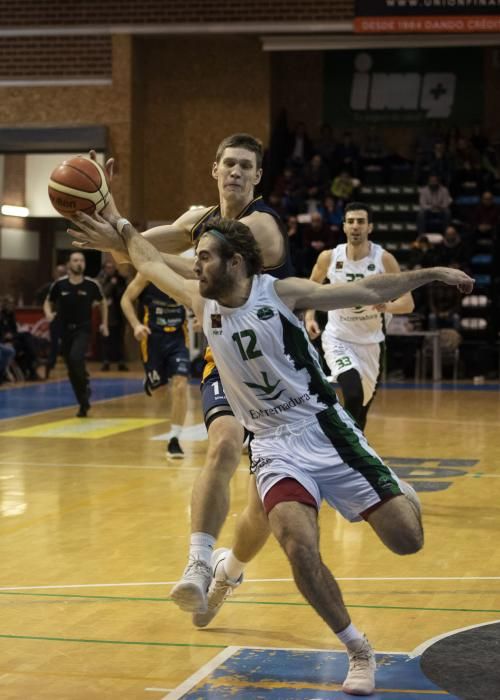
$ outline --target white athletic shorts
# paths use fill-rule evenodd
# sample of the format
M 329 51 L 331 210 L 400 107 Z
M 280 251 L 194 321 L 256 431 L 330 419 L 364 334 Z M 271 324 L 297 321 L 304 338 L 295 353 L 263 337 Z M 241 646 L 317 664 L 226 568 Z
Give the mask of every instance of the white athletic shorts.
M 328 339 L 323 336 L 322 343 L 325 359 L 331 372 L 332 377 L 336 381 L 339 375 L 351 369 L 356 369 L 361 377 L 363 389 L 363 405 L 368 404 L 374 394 L 381 372 L 381 344 L 377 343 L 365 344 Z
M 259 496 L 263 502 L 268 491 L 283 478 L 292 478 L 299 482 L 314 498 L 319 509 L 323 499 L 349 521 L 358 521 L 362 519 L 361 514 L 384 500 L 401 493 L 400 481 L 395 473 L 383 463 L 376 453 L 368 444 L 363 434 L 356 426 L 347 412 L 338 404 L 305 421 L 282 425 L 277 428 L 256 435 L 251 443 L 252 470 L 255 474 Z

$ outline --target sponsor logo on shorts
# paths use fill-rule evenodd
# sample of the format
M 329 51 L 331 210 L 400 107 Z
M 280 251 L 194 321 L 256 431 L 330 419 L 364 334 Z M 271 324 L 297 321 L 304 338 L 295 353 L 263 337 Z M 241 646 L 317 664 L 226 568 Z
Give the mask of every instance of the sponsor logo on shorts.
M 280 414 L 286 412 L 303 403 L 310 401 L 311 398 L 309 393 L 305 393 L 297 397 L 292 397 L 287 401 L 274 407 L 266 409 L 250 409 L 249 412 L 251 418 L 255 420 L 261 418 Z
M 251 459 L 250 471 L 252 474 L 256 474 L 262 468 L 272 463 L 272 459 L 270 458 L 259 457 L 261 458 Z

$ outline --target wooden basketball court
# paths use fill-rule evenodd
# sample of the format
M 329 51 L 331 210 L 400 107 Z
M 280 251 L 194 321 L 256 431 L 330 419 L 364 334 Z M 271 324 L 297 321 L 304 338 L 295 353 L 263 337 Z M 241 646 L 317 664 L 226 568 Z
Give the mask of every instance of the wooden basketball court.
M 247 569 L 245 581 L 207 630 L 194 629 L 188 616 L 169 601 L 169 591 L 185 566 L 189 536 L 190 490 L 203 460 L 205 446 L 197 385 L 190 386 L 188 428 L 182 441 L 187 456 L 183 462 L 166 462 L 165 441 L 170 426 L 165 396 L 148 398 L 140 390 L 140 371 L 123 376 L 93 373 L 94 403 L 89 419 L 75 419 L 75 408 L 61 369 L 60 378 L 44 384 L 1 389 L 0 404 L 4 409 L 0 423 L 0 698 L 5 699 L 69 700 L 175 698 L 345 698 L 340 688 L 341 645 L 296 591 L 285 556 L 273 540 Z M 383 386 L 369 415 L 367 436 L 380 455 L 419 491 L 423 504 L 427 543 L 420 554 L 402 559 L 385 550 L 366 524 L 349 524 L 324 506 L 321 515 L 322 554 L 339 581 L 355 624 L 366 633 L 377 651 L 392 653 L 381 659 L 384 672 L 399 660 L 407 662 L 374 697 L 394 699 L 460 697 L 413 679 L 408 654 L 441 634 L 500 620 L 500 565 L 498 505 L 500 501 L 500 395 L 497 385 Z M 235 522 L 245 503 L 248 473 L 245 454 L 232 484 L 231 512 L 219 540 L 229 547 Z

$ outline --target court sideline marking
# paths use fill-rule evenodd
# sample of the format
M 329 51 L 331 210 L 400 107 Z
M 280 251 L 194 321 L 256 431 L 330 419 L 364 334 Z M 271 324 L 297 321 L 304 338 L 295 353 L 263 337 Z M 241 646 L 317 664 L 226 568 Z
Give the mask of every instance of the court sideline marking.
M 0 587 L 0 592 L 5 591 L 42 590 L 55 589 L 59 590 L 87 588 L 123 587 L 146 586 L 158 586 L 175 585 L 177 580 L 171 581 L 149 582 L 96 583 L 80 584 L 60 584 L 25 586 Z M 353 581 L 357 582 L 370 581 L 481 581 L 485 580 L 500 581 L 500 576 L 491 576 L 441 577 L 423 576 L 421 577 L 335 577 L 339 581 Z M 291 578 L 258 578 L 254 579 L 245 579 L 246 583 L 292 583 L 295 581 Z

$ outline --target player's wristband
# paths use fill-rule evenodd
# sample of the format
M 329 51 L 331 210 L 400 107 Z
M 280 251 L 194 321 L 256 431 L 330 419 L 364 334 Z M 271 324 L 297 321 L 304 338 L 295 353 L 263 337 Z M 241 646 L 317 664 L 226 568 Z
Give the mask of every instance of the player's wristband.
M 131 225 L 129 221 L 125 218 L 121 217 L 116 221 L 115 227 L 119 234 L 122 234 L 123 230 L 123 228 L 127 225 Z

